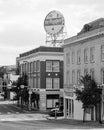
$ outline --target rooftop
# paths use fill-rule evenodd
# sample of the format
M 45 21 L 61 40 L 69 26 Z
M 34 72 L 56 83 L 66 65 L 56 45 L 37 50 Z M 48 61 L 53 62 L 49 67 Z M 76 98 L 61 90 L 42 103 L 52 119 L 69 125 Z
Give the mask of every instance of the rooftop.
M 83 41 L 82 42 L 89 39 L 93 37 L 93 38 L 99 35 L 102 35 L 103 37 L 104 31 L 104 18 L 100 18 L 96 20 L 89 23 L 85 24 L 80 32 L 76 35 L 72 37 L 65 39 L 64 43 L 65 43 L 63 46 L 67 45 L 68 43 L 68 45 L 76 42 L 76 43 L 79 42 Z
M 63 52 L 63 48 L 61 47 L 51 47 L 41 46 L 39 47 L 34 49 L 26 52 L 19 55 L 19 57 L 24 57 L 38 52 Z
M 104 18 L 100 18 L 98 19 L 84 25 L 82 29 L 78 34 L 79 35 L 87 32 L 90 31 L 100 28 L 104 27 Z

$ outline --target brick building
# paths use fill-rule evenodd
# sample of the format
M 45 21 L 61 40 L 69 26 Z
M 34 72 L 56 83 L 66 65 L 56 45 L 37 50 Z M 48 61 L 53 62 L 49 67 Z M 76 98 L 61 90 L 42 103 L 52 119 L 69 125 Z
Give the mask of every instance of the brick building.
M 17 59 L 17 64 L 19 68 L 20 74 L 21 76 L 24 72 L 25 73 L 28 75 L 28 84 L 29 88 L 39 94 L 39 108 L 42 110 L 44 110 L 55 107 L 55 103 L 60 101 L 61 98 L 62 100 L 63 94 L 63 48 L 59 47 L 49 47 L 41 46 L 37 48 L 27 52 L 20 54 L 18 58 Z

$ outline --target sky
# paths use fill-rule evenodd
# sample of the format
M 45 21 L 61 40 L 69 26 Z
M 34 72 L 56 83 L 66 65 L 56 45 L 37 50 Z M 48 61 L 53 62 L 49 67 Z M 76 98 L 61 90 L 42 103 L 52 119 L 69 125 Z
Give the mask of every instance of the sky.
M 104 0 L 0 0 L 0 66 L 9 65 L 15 65 L 16 63 L 16 59 L 19 55 L 20 54 L 25 52 L 36 48 L 37 47 L 46 45 L 45 40 L 46 42 L 46 33 L 44 29 L 44 21 L 46 16 L 50 11 L 55 10 L 56 10 L 62 13 L 64 17 L 65 21 L 65 30 L 67 33 L 67 37 L 70 37 L 76 35 L 82 29 L 83 25 L 99 18 L 104 18 Z

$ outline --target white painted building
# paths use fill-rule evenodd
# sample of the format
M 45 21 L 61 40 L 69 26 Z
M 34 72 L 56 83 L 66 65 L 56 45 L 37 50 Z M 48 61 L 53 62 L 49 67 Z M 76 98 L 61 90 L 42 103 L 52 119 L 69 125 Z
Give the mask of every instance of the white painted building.
M 87 73 L 91 75 L 99 85 L 103 85 L 104 83 L 104 20 L 103 18 L 99 18 L 101 19 L 98 19 L 85 25 L 84 26 L 82 30 L 75 36 L 72 37 L 65 40 L 64 49 L 64 112 L 65 118 L 80 119 L 82 120 L 83 118 L 83 111 L 81 102 L 76 101 L 76 98 L 74 92 L 73 94 L 74 88 L 75 87 L 80 87 L 79 84 L 79 79 L 81 75 L 83 76 L 87 74 Z M 94 120 L 98 118 L 98 114 L 97 112 L 97 117 L 95 117 L 95 108 L 94 108 L 90 110 L 87 110 L 86 117 L 87 120 Z M 104 103 L 102 99 L 102 110 L 101 114 L 103 119 L 104 119 Z

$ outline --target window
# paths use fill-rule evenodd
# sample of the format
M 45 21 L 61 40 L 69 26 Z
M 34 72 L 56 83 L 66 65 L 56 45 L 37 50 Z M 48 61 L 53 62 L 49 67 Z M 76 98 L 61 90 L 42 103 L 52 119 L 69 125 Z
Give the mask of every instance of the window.
M 46 89 L 52 89 L 52 78 L 46 78 Z
M 91 69 L 90 72 L 91 78 L 94 79 L 94 69 Z
M 66 65 L 69 65 L 70 63 L 70 55 L 69 51 L 66 55 Z
M 76 71 L 72 70 L 72 84 L 75 84 L 75 72 Z
M 34 68 L 33 67 L 34 71 L 35 73 L 36 71 L 36 61 L 34 61 L 34 66 L 33 64 Z
M 66 73 L 66 84 L 69 85 L 70 83 L 70 72 L 68 70 Z
M 104 61 L 104 45 L 102 45 L 101 48 L 101 60 Z
M 34 77 L 34 81 L 33 82 L 34 86 L 32 87 L 36 88 L 36 77 Z
M 33 71 L 33 62 L 30 63 L 31 67 L 30 65 L 31 69 L 31 74 Z
M 104 69 L 102 69 L 101 72 L 101 81 L 103 85 L 104 83 Z
M 84 49 L 84 62 L 87 63 L 88 63 L 88 48 Z
M 72 64 L 74 64 L 75 60 L 75 51 L 72 51 Z
M 30 74 L 30 63 L 28 63 L 29 72 Z
M 40 70 L 40 61 L 38 61 L 40 60 L 36 61 L 36 71 L 39 72 Z
M 53 78 L 53 88 L 55 89 L 59 89 L 59 78 Z
M 78 50 L 77 53 L 77 64 L 80 64 L 81 62 L 81 50 Z
M 81 83 L 80 82 L 80 70 L 78 70 L 77 73 L 77 84 Z
M 53 72 L 59 72 L 59 61 L 53 61 L 53 65 L 52 63 L 53 68 Z
M 90 61 L 93 62 L 94 62 L 95 56 L 95 49 L 96 48 L 92 47 L 90 49 Z
M 47 99 L 47 108 L 52 108 L 53 107 L 53 103 L 52 99 Z
M 88 69 L 84 69 L 84 76 L 88 74 Z
M 46 72 L 59 72 L 60 64 L 59 66 L 59 61 L 46 61 Z
M 40 88 L 40 77 L 37 77 L 37 88 Z
M 46 72 L 52 72 L 52 61 L 46 61 Z

